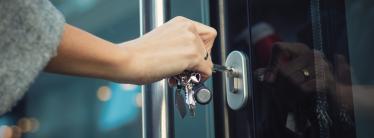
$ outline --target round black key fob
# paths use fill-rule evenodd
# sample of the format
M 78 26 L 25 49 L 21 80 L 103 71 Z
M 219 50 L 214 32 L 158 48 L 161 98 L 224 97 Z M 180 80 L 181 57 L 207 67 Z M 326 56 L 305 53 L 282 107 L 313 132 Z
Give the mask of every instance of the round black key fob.
M 194 93 L 195 91 L 194 96 L 195 100 L 200 104 L 204 105 L 209 103 L 211 100 L 213 95 L 211 91 L 202 83 L 198 83 L 200 84 L 196 84 L 193 88 Z

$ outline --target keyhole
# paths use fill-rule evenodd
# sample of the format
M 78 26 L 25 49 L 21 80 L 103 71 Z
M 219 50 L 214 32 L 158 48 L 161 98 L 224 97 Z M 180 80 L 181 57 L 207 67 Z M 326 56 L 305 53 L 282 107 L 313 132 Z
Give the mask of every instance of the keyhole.
M 229 87 L 230 91 L 230 92 L 235 93 L 237 93 L 239 89 L 240 78 L 240 74 L 236 69 L 232 68 L 231 67 L 231 71 L 227 73 L 229 74 L 227 75 L 230 83 L 228 87 Z

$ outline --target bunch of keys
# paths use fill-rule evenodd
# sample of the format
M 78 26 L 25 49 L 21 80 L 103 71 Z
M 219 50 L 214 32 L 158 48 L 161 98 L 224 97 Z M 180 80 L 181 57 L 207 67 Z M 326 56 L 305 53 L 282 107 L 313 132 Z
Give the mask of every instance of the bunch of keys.
M 186 106 L 187 105 L 191 116 L 195 116 L 196 112 L 195 114 L 196 103 L 202 104 L 203 105 L 208 104 L 211 100 L 213 96 L 212 92 L 206 87 L 204 85 L 200 80 L 201 78 L 201 74 L 194 72 L 190 71 L 186 71 L 176 76 L 174 76 L 174 79 L 177 80 L 177 85 L 175 97 L 175 103 L 178 110 L 182 118 L 184 118 L 187 113 Z M 215 72 L 219 71 L 220 72 L 224 72 L 226 71 L 230 72 L 234 71 L 230 68 L 224 66 L 218 65 L 214 65 L 213 70 Z M 183 94 L 184 96 L 186 98 L 183 98 Z M 184 94 L 183 92 L 182 90 L 184 90 Z
M 202 104 L 206 104 L 210 102 L 212 95 L 211 91 L 205 87 L 203 83 L 200 82 L 201 78 L 201 74 L 194 72 L 188 71 L 186 71 L 176 76 L 174 76 L 174 79 L 177 80 L 177 85 L 175 97 L 175 104 L 176 104 L 180 114 L 183 119 L 187 113 L 186 105 L 187 105 L 190 115 L 194 117 L 196 113 L 195 111 L 196 107 L 196 103 Z M 184 93 L 182 93 L 182 90 L 184 90 Z M 183 97 L 184 94 L 184 99 Z

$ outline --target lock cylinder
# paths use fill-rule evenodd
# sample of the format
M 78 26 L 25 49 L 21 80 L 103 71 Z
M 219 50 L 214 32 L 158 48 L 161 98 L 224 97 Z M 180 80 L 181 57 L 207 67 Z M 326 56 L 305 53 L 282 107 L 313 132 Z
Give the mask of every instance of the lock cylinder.
M 228 106 L 233 110 L 238 110 L 244 107 L 246 104 L 248 100 L 249 95 L 248 88 L 250 84 L 248 82 L 248 72 L 247 74 L 248 68 L 248 61 L 247 57 L 244 53 L 237 51 L 232 51 L 227 57 L 225 64 L 226 67 L 228 67 L 230 71 L 225 72 L 226 90 L 226 95 Z

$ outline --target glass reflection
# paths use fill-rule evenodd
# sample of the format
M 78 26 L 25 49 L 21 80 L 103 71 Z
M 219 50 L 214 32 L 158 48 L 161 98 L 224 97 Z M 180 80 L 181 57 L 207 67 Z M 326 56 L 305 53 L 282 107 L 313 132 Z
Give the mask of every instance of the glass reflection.
M 267 104 L 260 108 L 269 108 L 262 110 L 261 115 L 266 115 L 261 119 L 264 121 L 260 129 L 260 137 L 318 137 L 322 138 L 337 137 L 351 137 L 355 136 L 353 112 L 352 93 L 351 88 L 345 87 L 348 80 L 342 80 L 337 78 L 348 78 L 344 75 L 350 75 L 349 71 L 341 77 L 333 74 L 331 65 L 320 51 L 312 50 L 305 44 L 299 43 L 278 42 L 273 45 L 272 57 L 268 67 L 264 69 L 262 68 L 256 70 L 257 72 L 262 71 L 258 75 L 262 76 L 260 81 L 262 88 L 258 88 L 258 91 L 261 91 L 262 101 Z M 343 66 L 348 64 L 342 59 L 338 66 Z M 336 72 L 342 72 L 339 68 Z
M 336 0 L 325 1 L 313 0 L 287 0 L 283 1 L 269 0 L 254 0 L 251 4 L 251 27 L 242 33 L 248 44 L 251 48 L 254 56 L 254 65 L 255 89 L 254 96 L 255 136 L 262 138 L 351 138 L 356 137 L 356 130 L 357 126 L 355 117 L 358 101 L 365 101 L 365 98 L 358 98 L 352 89 L 361 89 L 360 92 L 371 88 L 353 84 L 357 73 L 354 69 L 354 51 L 349 50 L 356 46 L 348 43 L 349 34 L 347 30 L 346 11 L 345 2 Z M 355 63 L 362 65 L 366 60 L 361 58 L 360 63 Z M 368 105 L 374 104 L 366 100 Z M 251 32 L 246 34 L 247 30 Z M 353 103 L 353 94 L 355 99 Z

